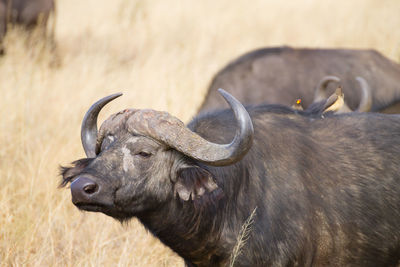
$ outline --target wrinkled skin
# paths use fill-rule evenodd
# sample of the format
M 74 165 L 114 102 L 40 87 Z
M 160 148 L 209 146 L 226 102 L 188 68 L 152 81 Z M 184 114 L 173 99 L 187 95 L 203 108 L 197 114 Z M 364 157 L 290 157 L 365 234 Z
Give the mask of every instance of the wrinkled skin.
M 223 108 L 224 103 L 219 97 L 216 90 L 223 87 L 237 97 L 243 104 L 252 105 L 266 103 L 289 105 L 296 97 L 301 99 L 305 109 L 313 102 L 314 87 L 323 76 L 332 75 L 339 77 L 346 94 L 346 102 L 352 110 L 355 110 L 360 102 L 361 94 L 359 87 L 354 77 L 359 76 L 365 78 L 372 91 L 372 111 L 392 113 L 400 113 L 400 65 L 393 62 L 374 50 L 326 49 L 299 49 L 287 47 L 278 47 L 256 50 L 248 53 L 233 61 L 215 75 L 208 90 L 204 101 L 199 109 L 200 112 Z M 332 84 L 327 91 L 328 95 L 332 94 L 336 88 Z
M 76 182 L 86 176 L 98 184 L 98 188 L 92 192 L 90 198 L 72 199 L 77 208 L 89 211 L 102 212 L 121 221 L 136 217 L 158 238 L 184 258 L 187 266 L 227 266 L 238 235 L 243 224 L 256 207 L 256 214 L 248 239 L 235 262 L 235 266 L 397 266 L 400 259 L 400 156 L 400 117 L 371 113 L 356 113 L 330 116 L 325 118 L 312 117 L 282 106 L 268 105 L 248 108 L 254 127 L 253 145 L 244 158 L 235 164 L 223 167 L 214 167 L 200 163 L 148 136 L 135 134 L 135 125 L 129 124 L 129 118 L 134 111 L 124 111 L 112 116 L 102 124 L 99 134 L 99 154 L 94 158 L 82 159 L 63 169 L 63 186 L 72 181 L 71 190 L 76 186 Z M 212 142 L 227 143 L 233 139 L 236 128 L 231 111 L 226 110 L 198 116 L 187 127 Z
M 21 25 L 25 27 L 28 31 L 32 31 L 34 29 L 38 27 L 45 39 L 46 37 L 47 31 L 46 29 L 50 14 L 55 12 L 55 4 L 54 0 L 0 0 L 0 48 L 2 48 L 2 42 L 7 30 L 6 26 L 7 22 L 13 25 Z M 52 27 L 49 38 L 52 43 L 51 45 L 54 46 L 55 45 L 54 34 L 54 24 Z

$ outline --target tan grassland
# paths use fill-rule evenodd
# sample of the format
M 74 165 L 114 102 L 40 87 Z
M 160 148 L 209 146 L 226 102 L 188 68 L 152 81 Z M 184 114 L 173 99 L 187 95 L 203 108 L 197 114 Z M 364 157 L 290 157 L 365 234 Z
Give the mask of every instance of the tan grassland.
M 194 114 L 202 100 L 211 77 L 230 60 L 243 53 L 255 48 L 279 45 L 310 47 L 331 47 L 374 48 L 395 61 L 400 61 L 400 0 L 304 0 L 300 1 L 246 0 L 112 0 L 59 0 L 56 21 L 56 36 L 58 44 L 59 66 L 54 68 L 54 54 L 36 44 L 17 29 L 10 32 L 5 41 L 8 55 L 0 59 L 0 266 L 183 266 L 182 260 L 148 233 L 135 219 L 125 226 L 102 214 L 80 212 L 72 205 L 69 189 L 57 189 L 59 181 L 58 167 L 84 156 L 80 141 L 80 122 L 87 108 L 96 100 L 106 95 L 121 91 L 125 95 L 111 104 L 100 115 L 102 121 L 113 112 L 130 107 L 166 110 L 187 122 Z

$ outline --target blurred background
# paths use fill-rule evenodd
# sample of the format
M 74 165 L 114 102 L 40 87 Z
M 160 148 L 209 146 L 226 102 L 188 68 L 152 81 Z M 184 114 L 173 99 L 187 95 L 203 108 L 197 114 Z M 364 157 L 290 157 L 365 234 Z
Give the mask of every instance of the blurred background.
M 106 107 L 100 115 L 100 122 L 112 113 L 129 107 L 165 110 L 187 122 L 194 116 L 214 74 L 231 60 L 248 51 L 262 47 L 288 45 L 295 47 L 350 48 L 374 48 L 396 62 L 400 62 L 400 0 L 298 0 L 294 1 L 196 0 L 57 0 L 56 33 L 57 49 L 55 53 L 27 43 L 25 33 L 18 29 L 9 31 L 4 41 L 7 53 L 0 60 L 0 266 L 183 266 L 182 260 L 152 236 L 135 220 L 123 226 L 104 214 L 80 212 L 73 206 L 69 190 L 57 188 L 60 181 L 59 166 L 85 156 L 80 141 L 80 125 L 84 114 L 91 104 L 103 96 L 121 91 L 125 95 Z

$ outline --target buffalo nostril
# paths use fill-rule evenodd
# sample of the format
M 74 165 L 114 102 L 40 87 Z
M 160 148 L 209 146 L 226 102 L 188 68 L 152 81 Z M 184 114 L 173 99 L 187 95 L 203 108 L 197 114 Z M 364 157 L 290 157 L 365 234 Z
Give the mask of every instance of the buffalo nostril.
M 91 183 L 93 184 L 88 184 L 83 187 L 83 191 L 88 194 L 92 194 L 96 192 L 98 188 L 97 184 Z
M 85 203 L 89 201 L 90 202 L 93 196 L 100 190 L 100 186 L 94 181 L 91 179 L 87 177 L 83 176 L 84 177 L 79 177 L 72 182 L 70 187 L 71 189 L 72 199 L 73 203 Z

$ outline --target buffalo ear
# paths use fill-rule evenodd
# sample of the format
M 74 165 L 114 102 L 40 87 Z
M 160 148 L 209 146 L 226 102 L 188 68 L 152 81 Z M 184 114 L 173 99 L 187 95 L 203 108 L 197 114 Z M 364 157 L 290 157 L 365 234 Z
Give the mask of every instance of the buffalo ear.
M 177 180 L 174 187 L 175 192 L 183 201 L 187 201 L 191 199 L 195 201 L 199 200 L 204 197 L 213 195 L 216 191 L 221 191 L 211 175 L 211 173 L 204 169 L 197 166 L 187 167 L 183 168 L 178 171 Z
M 62 180 L 59 187 L 63 187 L 67 185 L 72 179 L 83 171 L 83 169 L 87 167 L 92 160 L 92 158 L 85 158 L 72 162 L 71 167 L 60 167 L 60 173 L 62 177 Z

